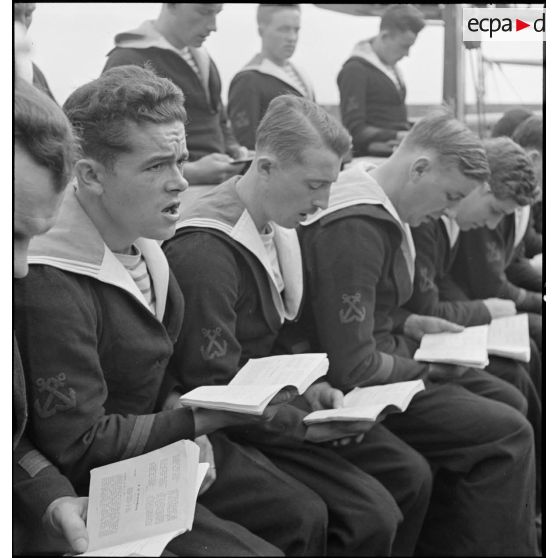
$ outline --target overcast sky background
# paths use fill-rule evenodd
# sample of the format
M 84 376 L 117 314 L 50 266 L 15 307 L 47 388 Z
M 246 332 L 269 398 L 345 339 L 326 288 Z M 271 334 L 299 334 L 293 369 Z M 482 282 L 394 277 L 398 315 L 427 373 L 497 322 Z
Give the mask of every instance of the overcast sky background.
M 45 74 L 58 101 L 62 103 L 76 87 L 99 75 L 116 33 L 135 28 L 144 20 L 157 18 L 160 7 L 159 3 L 137 3 L 131 4 L 109 3 L 38 3 L 29 35 L 34 41 L 34 59 Z M 292 60 L 306 70 L 314 84 L 319 103 L 336 104 L 340 101 L 335 77 L 357 41 L 375 35 L 379 27 L 379 17 L 358 17 L 322 9 L 310 4 L 302 4 L 302 23 L 298 47 Z M 216 63 L 223 81 L 223 97 L 225 102 L 230 81 L 234 75 L 260 48 L 255 18 L 257 4 L 225 4 L 217 20 L 218 30 L 209 37 L 205 44 Z M 407 84 L 409 104 L 437 104 L 441 101 L 443 66 L 443 25 L 429 24 L 419 35 L 409 57 L 401 61 L 400 65 Z M 487 103 L 542 103 L 542 67 L 506 66 L 504 67 L 505 77 L 496 67 L 486 73 Z M 542 59 L 541 43 L 483 43 L 485 56 L 500 58 Z M 467 102 L 475 102 L 473 83 L 470 71 L 470 61 L 466 59 L 467 79 Z

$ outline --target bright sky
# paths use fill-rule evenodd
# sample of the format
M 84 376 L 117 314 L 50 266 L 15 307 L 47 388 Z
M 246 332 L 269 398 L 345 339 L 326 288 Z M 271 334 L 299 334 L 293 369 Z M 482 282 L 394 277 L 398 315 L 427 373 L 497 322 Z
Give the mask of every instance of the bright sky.
M 137 27 L 143 20 L 156 18 L 161 4 L 149 3 L 120 4 L 116 3 L 39 3 L 29 32 L 34 41 L 35 60 L 46 76 L 59 102 L 63 102 L 74 88 L 99 75 L 116 33 Z M 306 70 L 314 83 L 319 103 L 337 104 L 339 99 L 336 81 L 337 74 L 357 41 L 376 35 L 379 25 L 379 17 L 358 17 L 322 9 L 310 4 L 302 4 L 302 25 L 298 48 L 292 60 Z M 255 21 L 256 4 L 226 4 L 218 18 L 218 31 L 209 37 L 205 45 L 215 60 L 223 79 L 223 97 L 225 101 L 231 77 L 259 50 L 260 44 Z M 407 82 L 409 104 L 438 104 L 441 100 L 443 65 L 443 26 L 434 24 L 426 27 L 420 34 L 409 58 L 402 60 L 400 66 Z M 542 103 L 542 69 L 534 67 L 504 66 L 505 75 L 496 68 L 486 73 L 487 102 Z M 482 46 L 487 57 L 542 59 L 542 46 L 536 43 L 486 43 Z M 466 60 L 468 102 L 474 102 L 470 60 Z

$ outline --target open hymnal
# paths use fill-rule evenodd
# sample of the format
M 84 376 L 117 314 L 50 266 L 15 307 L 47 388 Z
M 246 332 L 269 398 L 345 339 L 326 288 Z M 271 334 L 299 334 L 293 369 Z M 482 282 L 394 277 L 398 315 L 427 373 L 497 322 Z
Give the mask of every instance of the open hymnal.
M 308 354 L 281 355 L 249 360 L 240 370 L 228 385 L 210 386 L 201 386 L 183 395 L 180 399 L 183 405 L 238 412 L 250 414 L 261 415 L 266 407 L 276 394 L 286 387 L 294 386 L 301 395 L 316 380 L 327 373 L 329 365 L 326 353 L 306 353 Z
M 167 544 L 175 537 L 192 528 L 197 495 L 208 467 L 208 463 L 199 463 L 199 448 L 193 441 L 181 440 L 152 452 L 91 470 L 91 476 L 87 517 L 87 528 L 89 536 L 89 550 L 80 556 L 128 556 L 133 555 L 160 556 Z
M 344 396 L 342 408 L 315 411 L 309 414 L 303 419 L 306 425 L 332 421 L 376 421 L 380 415 L 384 415 L 390 412 L 402 412 L 406 410 L 414 395 L 424 389 L 424 384 L 422 380 L 416 380 L 371 387 L 355 388 Z
M 528 318 L 528 314 L 519 314 L 517 315 L 495 319 L 490 323 L 488 331 L 488 353 L 492 355 L 510 358 L 524 362 L 529 362 L 531 357 Z
M 488 364 L 488 355 L 507 357 L 525 362 L 530 361 L 530 351 L 528 321 L 527 313 L 495 319 L 488 325 L 469 327 L 460 332 L 454 333 L 447 333 L 425 334 L 421 340 L 421 344 L 414 356 L 415 360 L 453 364 L 482 368 Z

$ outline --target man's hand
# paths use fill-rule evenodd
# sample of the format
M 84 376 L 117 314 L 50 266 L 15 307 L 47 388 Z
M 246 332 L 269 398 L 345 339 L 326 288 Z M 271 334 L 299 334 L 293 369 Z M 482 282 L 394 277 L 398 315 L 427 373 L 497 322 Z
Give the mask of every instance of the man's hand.
M 405 335 L 417 341 L 421 340 L 422 336 L 426 333 L 457 332 L 463 331 L 464 327 L 462 326 L 434 316 L 424 316 L 415 314 L 411 314 L 405 322 L 403 330 Z
M 230 163 L 234 160 L 229 155 L 218 153 L 212 153 L 192 162 L 188 162 L 183 165 L 183 175 L 190 185 L 208 185 L 206 184 L 216 185 L 221 183 L 237 173 L 238 167 Z
M 225 427 L 251 424 L 255 424 L 272 420 L 282 405 L 291 402 L 297 395 L 297 390 L 294 388 L 288 388 L 280 391 L 270 402 L 265 409 L 262 415 L 258 415 L 201 408 L 197 407 L 192 408 L 194 419 L 196 436 L 200 436 Z
M 214 456 L 212 445 L 206 435 L 198 436 L 194 441 L 200 447 L 199 463 L 205 462 L 209 463 L 209 467 L 202 483 L 199 493 L 200 495 L 207 491 L 217 478 Z
M 62 535 L 76 553 L 82 553 L 86 551 L 88 546 L 89 540 L 85 522 L 87 514 L 88 497 L 62 497 L 51 502 L 42 518 L 43 525 L 49 534 L 56 536 Z
M 331 409 L 343 407 L 343 401 L 344 395 L 339 389 L 333 388 L 327 381 L 320 381 L 310 386 L 303 395 L 313 411 L 325 409 Z
M 367 421 L 331 421 L 324 423 L 311 424 L 307 427 L 305 441 L 313 443 L 333 442 L 333 445 L 346 445 L 352 442 L 359 443 L 366 432 L 371 429 L 374 423 Z
M 487 308 L 491 316 L 491 319 L 510 316 L 515 315 L 517 312 L 515 302 L 511 300 L 502 299 L 498 298 L 489 298 L 482 301 Z
M 424 379 L 434 382 L 449 381 L 456 379 L 464 375 L 471 367 L 450 364 L 438 363 L 430 363 L 429 365 Z
M 227 153 L 235 160 L 241 160 L 249 158 L 253 156 L 254 152 L 250 150 L 244 146 L 238 145 L 232 145 L 227 149 Z

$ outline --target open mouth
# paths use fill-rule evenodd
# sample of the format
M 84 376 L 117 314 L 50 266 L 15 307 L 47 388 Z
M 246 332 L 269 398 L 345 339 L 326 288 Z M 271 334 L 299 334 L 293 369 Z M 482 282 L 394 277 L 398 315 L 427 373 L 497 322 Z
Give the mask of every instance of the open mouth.
M 164 208 L 162 212 L 170 216 L 178 216 L 179 214 L 180 202 L 173 202 Z

